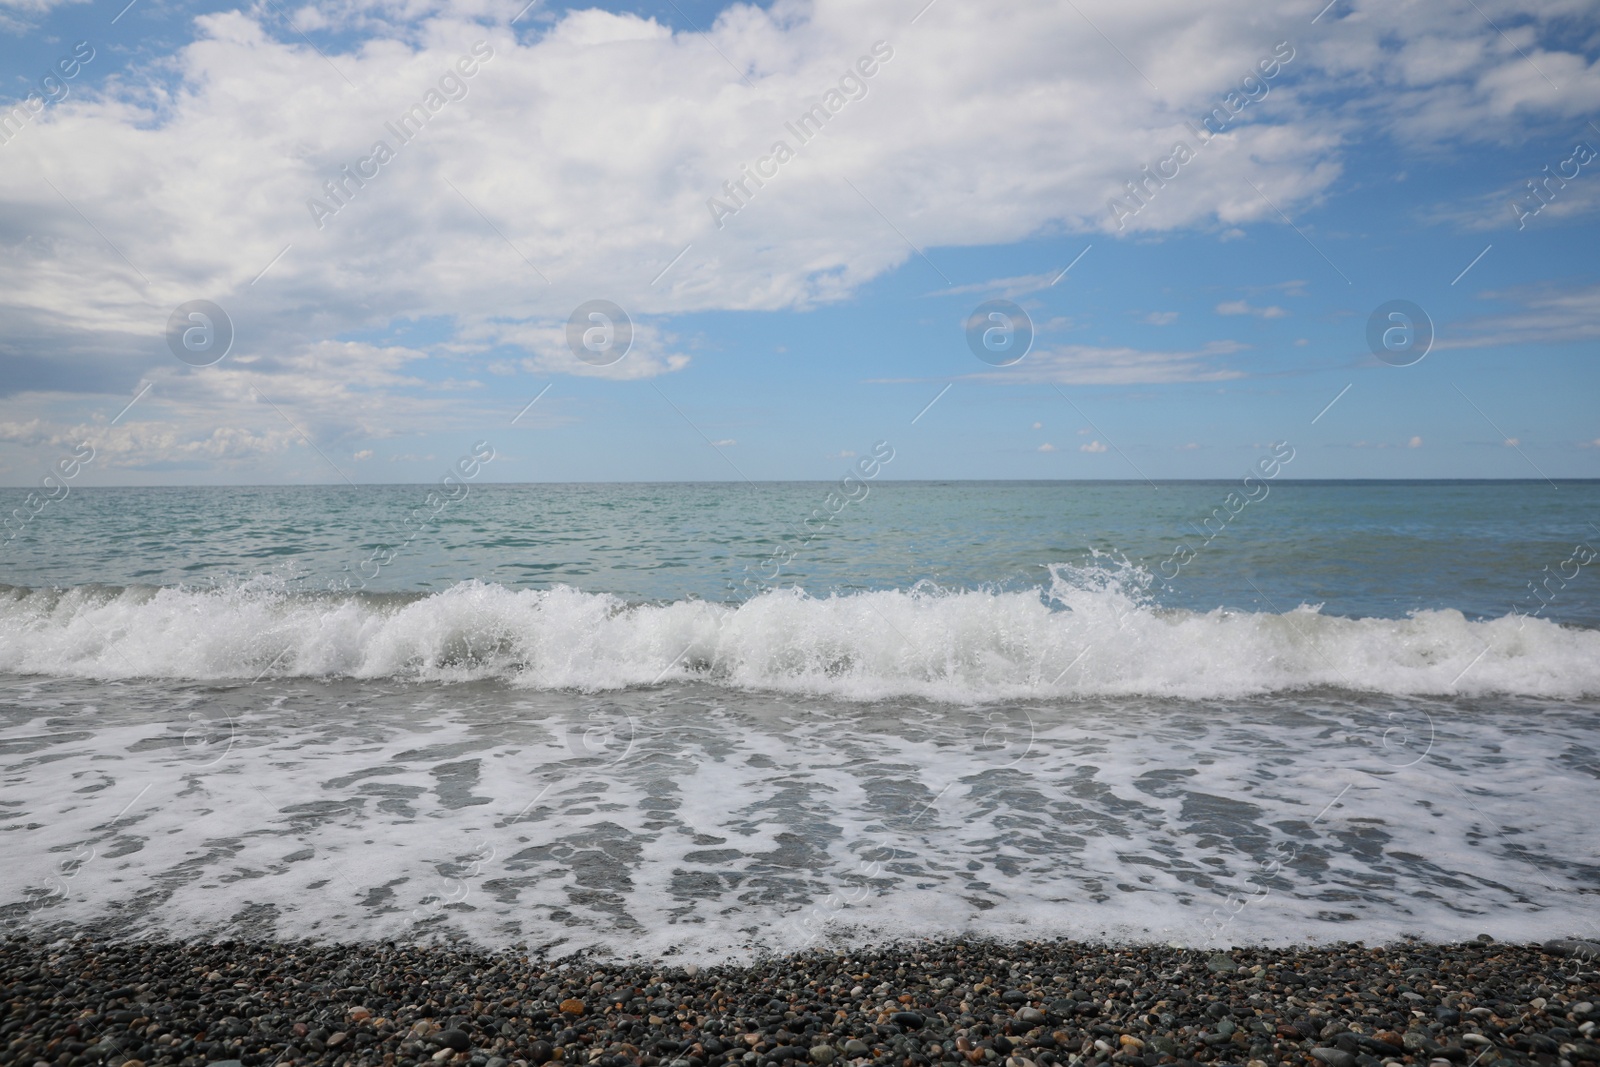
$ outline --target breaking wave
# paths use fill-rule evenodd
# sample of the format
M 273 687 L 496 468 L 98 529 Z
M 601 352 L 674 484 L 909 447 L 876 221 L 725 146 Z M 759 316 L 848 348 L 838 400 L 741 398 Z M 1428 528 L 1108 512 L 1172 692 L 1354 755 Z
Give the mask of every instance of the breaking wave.
M 943 589 L 926 582 L 908 589 L 813 597 L 797 590 L 770 591 L 738 605 L 692 600 L 642 605 L 566 586 L 520 591 L 471 580 L 431 595 L 306 594 L 264 577 L 217 589 L 135 587 L 0 591 L 0 672 L 82 678 L 160 678 L 217 681 L 272 677 L 389 679 L 449 682 L 494 679 L 522 688 L 600 691 L 694 679 L 717 685 L 864 700 L 904 696 L 955 702 L 1135 695 L 1206 700 L 1322 687 L 1398 695 L 1509 694 L 1561 698 L 1600 694 L 1600 633 L 1518 615 L 1477 622 L 1454 610 L 1421 611 L 1401 619 L 1336 617 L 1307 604 L 1283 613 L 1165 610 L 1148 597 L 1149 576 L 1138 568 L 1054 566 L 1048 584 L 1029 590 Z

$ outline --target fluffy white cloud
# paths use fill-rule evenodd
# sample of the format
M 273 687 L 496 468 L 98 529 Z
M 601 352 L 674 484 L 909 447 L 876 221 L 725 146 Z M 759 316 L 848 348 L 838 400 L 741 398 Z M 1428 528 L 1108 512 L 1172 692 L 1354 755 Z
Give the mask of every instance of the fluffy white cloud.
M 437 415 L 447 391 L 471 397 L 484 368 L 635 378 L 672 373 L 690 360 L 655 317 L 696 310 L 805 308 L 850 296 L 862 283 L 924 253 L 936 272 L 941 247 L 1004 243 L 1043 233 L 1146 234 L 1196 226 L 1218 232 L 1314 204 L 1339 174 L 1346 145 L 1379 130 L 1412 141 L 1508 141 L 1526 120 L 1576 117 L 1600 106 L 1596 66 L 1549 42 L 1596 17 L 1582 0 L 1555 0 L 1531 10 L 1492 0 L 1346 0 L 1317 21 L 1268 6 L 1079 0 L 1078 10 L 1045 0 L 997 5 L 938 3 L 911 25 L 912 6 L 888 0 L 791 0 L 727 8 L 705 32 L 676 32 L 648 18 L 590 10 L 506 23 L 517 7 L 334 3 L 293 9 L 299 30 L 353 33 L 359 44 L 321 55 L 264 9 L 200 16 L 193 41 L 167 60 L 79 89 L 0 148 L 0 315 L 0 382 L 24 404 L 86 388 L 118 393 L 154 379 L 162 419 L 204 412 L 174 447 L 229 452 L 281 447 L 287 428 L 259 420 L 261 395 L 294 410 L 317 440 L 396 435 Z M 1241 375 L 1215 361 L 1227 347 L 1169 353 L 1071 346 L 1038 351 L 1006 377 L 1060 383 L 1218 381 Z M 1283 40 L 1296 49 L 1284 75 L 1121 228 L 1107 204 L 1135 178 L 1210 112 Z M 233 357 L 203 377 L 174 364 L 161 336 L 173 307 L 198 296 L 222 303 L 238 326 Z M 591 368 L 565 350 L 565 318 L 590 298 L 614 299 L 635 317 L 634 351 L 611 368 Z M 448 340 L 414 348 L 334 339 L 379 333 L 400 319 L 448 321 Z M 463 364 L 456 382 L 421 381 L 411 369 L 423 358 Z M 1050 283 L 1044 275 L 998 279 L 987 287 L 1016 295 Z M 707 202 L 744 181 L 738 212 L 716 218 Z M 790 128 L 813 106 L 829 117 L 804 140 Z M 245 436 L 216 438 L 210 428 L 233 413 Z M 38 13 L 54 0 L 7 0 L 10 11 Z M 427 122 L 403 139 L 395 130 L 409 112 Z M 765 164 L 781 140 L 793 157 Z

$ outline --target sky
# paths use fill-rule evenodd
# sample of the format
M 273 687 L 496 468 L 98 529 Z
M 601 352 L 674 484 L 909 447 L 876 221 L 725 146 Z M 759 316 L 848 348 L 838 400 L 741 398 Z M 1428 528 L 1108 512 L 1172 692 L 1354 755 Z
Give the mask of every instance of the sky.
M 824 479 L 888 441 L 897 478 L 1235 478 L 1276 441 L 1291 444 L 1296 478 L 1600 478 L 1600 10 L 1589 0 L 1318 0 L 1267 5 L 1117 0 L 788 0 L 762 5 L 666 0 L 591 6 L 513 0 L 185 3 L 163 0 L 0 0 L 0 485 L 36 485 L 74 455 L 80 485 L 428 482 L 486 441 L 495 481 Z

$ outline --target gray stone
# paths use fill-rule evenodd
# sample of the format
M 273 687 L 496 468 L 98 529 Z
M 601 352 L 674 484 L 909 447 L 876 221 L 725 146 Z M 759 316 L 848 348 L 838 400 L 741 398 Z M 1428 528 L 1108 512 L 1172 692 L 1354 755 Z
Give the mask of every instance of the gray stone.
M 1350 1053 L 1336 1048 L 1318 1047 L 1311 1050 L 1310 1054 L 1315 1058 L 1330 1067 L 1356 1067 L 1356 1058 Z
M 1229 956 L 1217 954 L 1210 957 L 1206 962 L 1207 969 L 1214 973 L 1230 973 L 1237 970 L 1237 965 Z
M 1414 1052 L 1425 1051 L 1431 1051 L 1438 1047 L 1426 1032 L 1413 1029 L 1407 1031 L 1403 1036 L 1403 1043 L 1406 1050 Z
M 861 1040 L 853 1038 L 846 1042 L 844 1049 L 845 1053 L 853 1057 L 857 1057 L 864 1056 L 870 1053 L 870 1046 Z
M 1550 954 L 1565 957 L 1573 957 L 1590 960 L 1600 959 L 1600 944 L 1577 940 L 1559 939 L 1546 942 L 1543 946 L 1544 951 Z
M 1046 1020 L 1044 1013 L 1032 1007 L 1023 1007 L 1016 1012 L 1016 1017 L 1020 1022 L 1031 1025 L 1036 1025 L 1043 1024 Z
M 813 1062 L 825 1067 L 833 1062 L 836 1057 L 836 1051 L 829 1045 L 817 1045 L 809 1050 L 810 1057 Z

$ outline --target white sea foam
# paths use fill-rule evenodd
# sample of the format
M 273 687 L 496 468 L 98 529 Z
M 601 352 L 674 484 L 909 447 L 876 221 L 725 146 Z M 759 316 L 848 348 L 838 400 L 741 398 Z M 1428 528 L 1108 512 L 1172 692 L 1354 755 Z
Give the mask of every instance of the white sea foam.
M 0 926 L 102 922 L 124 936 L 305 936 L 342 941 L 465 936 L 475 941 L 716 960 L 757 948 L 794 949 L 819 937 L 1064 936 L 1209 945 L 1351 939 L 1596 936 L 1600 872 L 1584 856 L 1600 722 L 1592 705 L 1547 715 L 1541 701 L 1262 698 L 1219 705 L 1113 699 L 1035 708 L 1019 744 L 994 746 L 981 712 L 915 701 L 874 707 L 779 694 L 730 700 L 702 683 L 603 695 L 300 681 L 222 687 L 54 680 L 13 684 L 0 734 L 7 817 L 0 829 Z M 1388 749 L 1394 709 L 1423 732 L 1414 752 Z
M 957 702 L 1121 695 L 1226 698 L 1325 687 L 1400 695 L 1511 694 L 1563 698 L 1600 694 L 1600 633 L 1517 616 L 1474 622 L 1455 610 L 1422 611 L 1401 619 L 1334 617 L 1306 604 L 1280 613 L 1170 611 L 1150 600 L 1140 571 L 1059 566 L 1048 586 L 1026 591 L 948 590 L 933 586 L 815 598 L 795 590 L 773 591 L 736 606 L 694 600 L 639 605 L 569 587 L 517 591 L 472 580 L 423 598 L 303 595 L 262 578 L 222 589 L 18 590 L 0 600 L 0 672 L 90 678 L 252 679 L 258 676 L 456 681 L 498 678 L 518 687 L 596 692 L 679 680 L 862 700 L 904 696 Z

